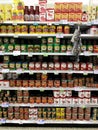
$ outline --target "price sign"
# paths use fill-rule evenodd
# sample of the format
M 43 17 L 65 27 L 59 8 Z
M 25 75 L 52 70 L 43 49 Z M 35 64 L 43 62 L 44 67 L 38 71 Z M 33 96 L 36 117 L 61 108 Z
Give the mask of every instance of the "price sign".
M 9 107 L 9 103 L 2 103 L 1 106 L 3 107 L 7 107 L 5 108 Z
M 9 73 L 9 69 L 2 69 L 2 73 Z
M 85 71 L 84 70 L 83 75 L 87 75 L 89 74 Z
M 45 120 L 39 120 L 35 123 L 40 124 L 45 124 Z
M 38 38 L 41 38 L 43 36 L 39 35 L 38 34 Z
M 87 51 L 86 50 L 83 54 L 86 56 L 90 56 L 91 53 Z
M 23 124 L 23 121 L 21 120 L 20 119 L 19 124 Z
M 1 119 L 0 123 L 1 121 L 1 124 L 5 124 L 6 122 L 6 120 L 5 119 Z
M 36 26 L 39 24 L 36 22 L 34 22 L 33 25 Z
M 13 51 L 13 56 L 19 56 L 20 55 L 20 51 Z
M 43 71 L 43 74 L 47 74 L 47 71 Z
M 5 54 L 1 51 L 0 50 L 0 55 L 4 55 Z
M 74 22 L 70 22 L 69 25 L 73 26 L 74 24 Z
M 48 53 L 44 53 L 43 55 L 44 57 L 48 57 Z
M 16 34 L 15 33 L 14 38 L 18 38 L 18 35 Z
M 23 70 L 22 69 L 18 69 L 17 68 L 16 73 L 19 74 L 23 73 Z
M 94 70 L 94 74 L 98 74 L 98 70 Z
M 74 71 L 70 70 L 69 69 L 68 74 L 73 74 L 73 72 Z
M 32 52 L 29 52 L 28 55 L 28 57 L 32 57 L 33 56 Z
M 50 22 L 48 23 L 46 24 L 48 25 L 52 25 L 52 23 Z
M 56 34 L 56 38 L 63 38 L 64 37 L 63 34 Z
M 91 22 L 87 22 L 87 26 L 91 26 Z
M 68 21 L 66 20 L 61 20 L 60 23 L 63 24 L 68 24 Z
M 13 21 L 13 25 L 16 26 L 17 24 L 17 22 L 15 21 Z
M 44 92 L 44 89 L 42 88 L 41 87 L 40 92 Z
M 30 69 L 29 74 L 33 75 L 31 74 L 33 74 L 35 73 L 31 70 Z
M 57 71 L 53 73 L 56 75 L 58 75 L 60 73 Z

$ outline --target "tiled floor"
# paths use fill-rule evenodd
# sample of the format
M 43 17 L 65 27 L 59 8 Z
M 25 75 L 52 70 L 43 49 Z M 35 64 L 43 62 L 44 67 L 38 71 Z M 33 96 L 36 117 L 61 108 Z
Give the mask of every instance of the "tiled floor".
M 46 127 L 42 128 L 44 127 L 0 127 L 0 130 L 98 130 L 98 128 L 54 128 L 48 127 L 50 128 Z

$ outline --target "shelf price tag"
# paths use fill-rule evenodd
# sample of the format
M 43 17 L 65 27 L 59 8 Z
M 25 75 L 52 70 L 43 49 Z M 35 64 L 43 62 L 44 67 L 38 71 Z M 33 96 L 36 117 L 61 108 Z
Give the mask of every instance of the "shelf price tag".
M 9 69 L 2 69 L 2 73 L 9 73 Z
M 17 68 L 16 73 L 19 74 L 23 73 L 23 70 L 22 69 L 18 69 Z
M 5 108 L 9 107 L 9 103 L 3 103 L 2 102 L 1 107 L 5 107 Z
M 62 88 L 60 88 L 60 92 L 64 92 L 64 89 Z
M 87 26 L 91 26 L 91 22 L 87 22 Z
M 6 122 L 6 120 L 5 119 L 1 119 L 0 122 L 1 124 L 5 124 Z
M 77 91 L 82 91 L 82 89 L 78 87 L 75 87 L 74 90 Z
M 73 26 L 74 24 L 74 22 L 69 22 L 69 25 Z
M 34 22 L 33 25 L 36 26 L 39 24 L 36 22 Z
M 58 75 L 60 73 L 57 71 L 53 73 L 56 75 Z
M 21 120 L 20 119 L 19 124 L 23 124 L 23 121 Z
M 70 70 L 69 69 L 68 74 L 73 74 L 73 72 L 74 71 Z
M 41 38 L 43 36 L 39 35 L 38 34 L 38 38 Z
M 30 104 L 31 109 L 33 106 L 34 108 L 34 104 Z
M 16 34 L 15 33 L 14 38 L 18 38 L 18 35 Z
M 13 25 L 16 26 L 17 24 L 17 22 L 15 21 L 13 21 Z
M 59 25 L 61 23 L 59 22 L 55 22 L 54 25 Z
M 40 92 L 44 92 L 44 88 L 40 88 Z
M 1 51 L 0 50 L 0 55 L 4 55 L 5 54 Z
M 68 24 L 68 21 L 66 20 L 61 20 L 60 23 L 63 24 Z
M 13 51 L 13 56 L 19 56 L 20 55 L 20 51 Z
M 32 57 L 33 56 L 32 52 L 29 52 L 28 55 L 28 57 Z
M 83 74 L 84 75 L 88 75 L 88 72 L 84 71 Z
M 43 74 L 47 74 L 47 71 L 43 71 Z
M 47 25 L 52 25 L 52 23 L 50 22 L 48 22 Z
M 45 124 L 45 120 L 39 120 L 35 123 L 40 124 Z
M 48 53 L 44 53 L 43 55 L 44 57 L 48 57 Z
M 63 34 L 56 34 L 56 38 L 63 38 Z
M 83 54 L 86 56 L 90 56 L 91 53 L 87 51 L 86 50 Z
M 33 74 L 35 73 L 31 70 L 30 69 L 29 74 L 33 75 L 31 74 Z
M 98 70 L 94 70 L 94 74 L 98 74 Z

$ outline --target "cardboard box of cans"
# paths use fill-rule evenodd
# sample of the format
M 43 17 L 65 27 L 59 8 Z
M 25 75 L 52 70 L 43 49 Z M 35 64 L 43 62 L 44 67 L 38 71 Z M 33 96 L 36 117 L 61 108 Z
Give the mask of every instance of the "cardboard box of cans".
M 55 21 L 65 20 L 70 21 L 81 21 L 82 17 L 82 3 L 80 2 L 75 2 L 77 3 L 73 2 L 65 2 L 61 3 L 55 3 Z

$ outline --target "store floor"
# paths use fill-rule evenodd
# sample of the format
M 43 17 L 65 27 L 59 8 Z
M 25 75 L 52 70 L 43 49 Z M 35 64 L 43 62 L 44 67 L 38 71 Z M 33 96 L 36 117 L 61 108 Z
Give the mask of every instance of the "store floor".
M 45 128 L 41 127 L 0 127 L 0 130 L 98 130 L 98 128 L 54 128 L 48 127 L 50 128 L 46 127 Z

